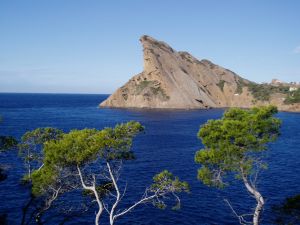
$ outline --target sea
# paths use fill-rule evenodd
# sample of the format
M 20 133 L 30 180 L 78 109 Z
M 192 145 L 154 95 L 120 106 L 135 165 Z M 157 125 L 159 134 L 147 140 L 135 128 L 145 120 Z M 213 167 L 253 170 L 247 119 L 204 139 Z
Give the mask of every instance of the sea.
M 203 147 L 197 136 L 200 127 L 210 119 L 219 119 L 222 115 L 225 109 L 191 110 L 164 110 L 100 108 L 97 106 L 109 95 L 91 94 L 23 94 L 1 93 L 0 98 L 0 114 L 2 118 L 0 125 L 0 135 L 11 135 L 19 139 L 26 132 L 41 127 L 56 127 L 67 132 L 73 129 L 93 128 L 100 129 L 133 120 L 140 122 L 145 127 L 145 131 L 137 136 L 134 140 L 132 148 L 136 156 L 136 160 L 124 162 L 121 172 L 120 179 L 122 191 L 126 188 L 126 192 L 123 198 L 119 210 L 132 204 L 140 199 L 146 188 L 150 186 L 154 175 L 166 169 L 190 184 L 190 193 L 180 193 L 181 206 L 180 210 L 172 210 L 172 199 L 166 199 L 168 207 L 164 209 L 159 209 L 150 204 L 143 204 L 117 220 L 115 224 L 146 225 L 208 225 L 239 224 L 238 219 L 226 202 L 227 199 L 237 214 L 244 214 L 251 213 L 256 203 L 254 199 L 250 197 L 240 180 L 228 178 L 229 184 L 222 190 L 206 186 L 197 179 L 197 169 L 201 166 L 194 163 L 195 152 Z M 276 142 L 269 144 L 264 158 L 268 165 L 267 169 L 261 172 L 258 177 L 257 188 L 265 198 L 266 203 L 262 216 L 261 224 L 275 224 L 274 220 L 276 215 L 273 210 L 274 206 L 283 202 L 285 198 L 300 193 L 300 113 L 280 112 L 275 116 L 282 120 L 281 134 Z M 8 178 L 0 183 L 0 215 L 7 220 L 7 224 L 21 224 L 24 208 L 30 199 L 30 188 L 20 182 L 22 177 L 26 170 L 16 150 L 0 153 L 0 163 L 5 168 Z M 79 192 L 69 193 L 59 198 L 47 212 L 42 217 L 43 224 L 93 224 L 97 207 L 93 205 L 86 209 L 81 209 L 85 200 Z M 108 217 L 105 212 L 101 218 L 100 224 L 108 224 Z M 34 220 L 29 224 L 35 224 Z

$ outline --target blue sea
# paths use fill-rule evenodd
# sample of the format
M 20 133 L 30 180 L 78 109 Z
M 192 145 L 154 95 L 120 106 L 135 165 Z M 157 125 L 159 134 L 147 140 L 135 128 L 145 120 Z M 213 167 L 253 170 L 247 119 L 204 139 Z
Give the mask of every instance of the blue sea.
M 145 188 L 151 184 L 152 177 L 163 169 L 167 169 L 177 176 L 190 183 L 192 193 L 181 195 L 181 210 L 174 211 L 169 207 L 163 210 L 158 209 L 149 204 L 142 205 L 119 219 L 115 224 L 146 225 L 172 225 L 176 224 L 191 225 L 209 225 L 238 224 L 237 219 L 223 199 L 228 199 L 239 214 L 250 213 L 255 204 L 255 200 L 250 197 L 240 181 L 232 181 L 231 185 L 221 190 L 207 187 L 197 180 L 197 170 L 199 166 L 194 163 L 194 153 L 203 147 L 197 135 L 200 126 L 210 119 L 216 119 L 221 117 L 224 109 L 197 110 L 150 110 L 98 108 L 98 104 L 108 97 L 108 95 L 58 94 L 0 94 L 0 111 L 3 121 L 0 125 L 0 135 L 12 135 L 19 139 L 26 132 L 39 127 L 55 127 L 68 131 L 72 129 L 93 128 L 101 129 L 115 124 L 132 120 L 140 121 L 145 127 L 145 133 L 138 135 L 133 144 L 133 149 L 136 155 L 136 160 L 124 163 L 120 179 L 123 183 L 127 182 L 127 191 L 125 196 L 122 200 L 122 206 L 127 206 L 136 201 L 143 195 Z M 279 112 L 276 116 L 282 120 L 281 135 L 275 143 L 270 144 L 266 159 L 268 163 L 268 169 L 262 172 L 259 177 L 258 188 L 266 199 L 266 205 L 262 218 L 262 224 L 268 225 L 273 224 L 274 214 L 271 209 L 273 205 L 278 204 L 289 196 L 300 193 L 300 113 Z M 17 151 L 11 151 L 0 154 L 0 163 L 5 165 L 9 177 L 0 184 L 0 214 L 7 214 L 8 224 L 21 224 L 22 209 L 29 200 L 30 193 L 27 187 L 20 183 L 20 179 L 25 171 L 23 163 L 18 157 Z M 54 205 L 43 217 L 45 224 L 93 224 L 96 207 L 90 209 L 85 212 L 76 211 L 82 202 L 78 194 L 73 194 L 58 200 Z M 65 215 L 57 205 L 71 206 L 75 211 L 72 217 L 64 221 Z M 108 224 L 104 214 L 102 224 Z

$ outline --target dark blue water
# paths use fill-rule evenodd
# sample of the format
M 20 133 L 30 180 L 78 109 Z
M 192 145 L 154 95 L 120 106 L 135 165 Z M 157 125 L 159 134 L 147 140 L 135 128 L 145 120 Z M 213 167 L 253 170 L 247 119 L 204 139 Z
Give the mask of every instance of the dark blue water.
M 49 94 L 0 94 L 0 113 L 4 120 L 1 126 L 1 135 L 12 135 L 19 138 L 27 131 L 40 127 L 50 126 L 59 128 L 67 131 L 75 128 L 79 129 L 87 127 L 100 129 L 109 126 L 113 126 L 117 123 L 133 120 L 141 122 L 146 128 L 146 132 L 138 136 L 134 142 L 133 148 L 137 157 L 136 161 L 125 163 L 121 178 L 123 182 L 127 181 L 127 193 L 123 200 L 124 205 L 135 202 L 143 193 L 146 186 L 150 185 L 153 175 L 164 169 L 168 169 L 182 179 L 188 181 L 191 186 L 191 193 L 187 195 L 182 195 L 182 207 L 180 211 L 174 211 L 169 208 L 162 210 L 157 209 L 150 205 L 143 205 L 118 220 L 116 224 L 128 224 L 163 225 L 184 224 L 188 225 L 197 224 L 239 224 L 224 200 L 228 198 L 239 213 L 248 213 L 255 205 L 255 201 L 249 197 L 243 186 L 238 181 L 222 191 L 207 187 L 197 181 L 196 176 L 198 167 L 194 162 L 194 153 L 203 146 L 196 136 L 200 125 L 208 120 L 221 117 L 223 110 L 218 109 L 208 110 L 194 110 L 190 111 L 109 109 L 100 109 L 96 106 L 108 96 L 106 95 L 71 95 Z M 266 199 L 266 205 L 263 215 L 263 224 L 272 224 L 273 215 L 271 209 L 271 205 L 279 203 L 286 197 L 300 192 L 300 113 L 282 113 L 276 115 L 283 121 L 280 138 L 275 143 L 271 144 L 267 159 L 270 167 L 260 175 L 258 187 Z M 23 163 L 18 159 L 16 151 L 0 154 L 0 163 L 5 164 L 8 172 L 8 179 L 0 183 L 0 214 L 6 213 L 10 224 L 20 224 L 21 210 L 29 198 L 29 190 L 18 182 L 24 172 Z M 95 207 L 82 214 L 77 212 L 77 216 L 64 224 L 93 224 Z M 61 211 L 59 213 L 54 206 L 44 217 L 48 224 L 58 224 L 63 218 Z M 72 195 L 59 200 L 57 204 L 73 205 L 74 209 L 80 204 L 80 198 L 76 195 Z

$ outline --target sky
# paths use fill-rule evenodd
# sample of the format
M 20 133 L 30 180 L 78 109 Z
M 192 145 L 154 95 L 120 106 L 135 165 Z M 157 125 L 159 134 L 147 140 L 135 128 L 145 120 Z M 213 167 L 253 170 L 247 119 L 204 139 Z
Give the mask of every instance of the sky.
M 295 81 L 300 82 L 300 1 L 296 0 L 225 0 L 212 0 L 208 1 L 196 0 L 68 0 L 47 0 L 41 1 L 35 0 L 0 0 L 0 92 L 39 93 L 88 93 L 109 94 L 122 85 L 134 75 L 140 73 L 143 69 L 142 47 L 139 41 L 140 36 L 145 34 L 166 42 L 175 49 L 179 51 L 187 51 L 199 59 L 208 59 L 217 64 L 233 71 L 247 79 L 258 82 L 269 82 L 273 77 L 288 82 Z

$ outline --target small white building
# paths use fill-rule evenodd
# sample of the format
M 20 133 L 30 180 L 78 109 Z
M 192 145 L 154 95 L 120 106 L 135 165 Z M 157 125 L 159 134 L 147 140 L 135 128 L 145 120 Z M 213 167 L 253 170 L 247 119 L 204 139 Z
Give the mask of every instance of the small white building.
M 296 87 L 289 87 L 289 91 L 292 92 L 293 91 L 297 91 L 299 89 Z
M 283 82 L 277 79 L 272 79 L 271 84 L 282 84 Z

